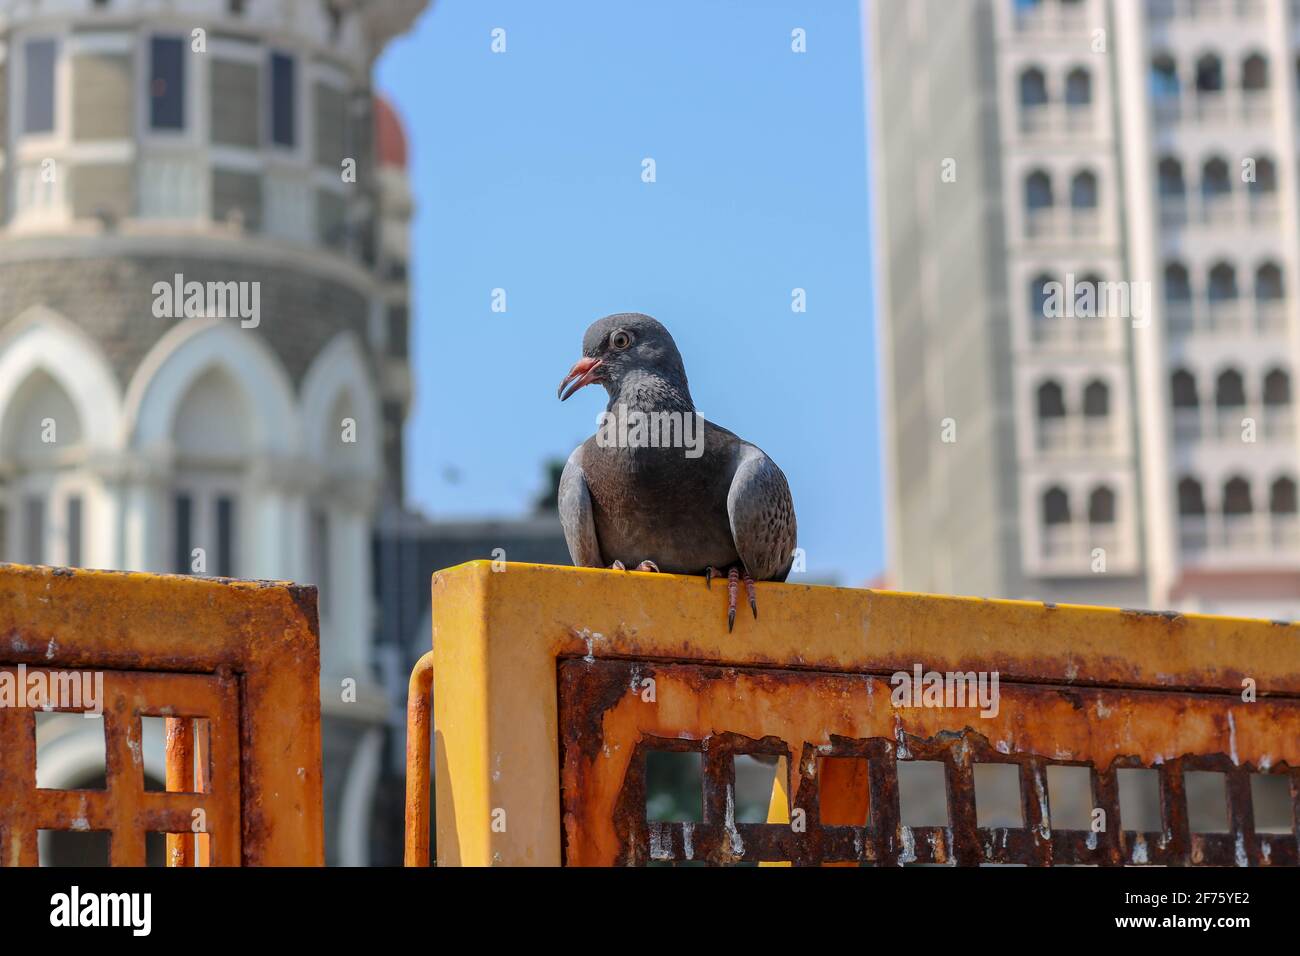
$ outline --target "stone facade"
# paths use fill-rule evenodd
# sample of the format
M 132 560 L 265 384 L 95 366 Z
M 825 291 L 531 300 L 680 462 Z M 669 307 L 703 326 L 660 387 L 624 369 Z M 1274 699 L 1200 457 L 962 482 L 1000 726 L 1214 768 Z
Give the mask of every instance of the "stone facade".
M 233 5 L 189 1 L 113 0 L 112 4 L 19 5 L 0 24 L 0 559 L 152 571 L 184 570 L 185 556 L 212 550 L 215 562 L 189 571 L 292 579 L 320 585 L 322 735 L 327 863 L 368 863 L 389 700 L 375 670 L 371 535 L 377 510 L 401 494 L 402 425 L 411 392 L 405 341 L 389 343 L 384 312 L 407 298 L 405 251 L 410 212 L 404 166 L 375 155 L 370 70 L 389 38 L 408 27 L 426 0 L 340 6 L 319 0 Z M 180 281 L 258 290 L 258 323 L 155 311 L 156 284 L 172 285 Z M 56 787 L 102 776 L 102 758 L 67 762 Z M 57 419 L 58 444 L 43 445 L 33 424 Z M 397 215 L 386 215 L 386 191 L 400 195 Z M 206 31 L 206 49 L 195 49 L 191 30 Z M 377 242 L 381 218 L 394 242 Z M 30 77 L 56 86 L 25 88 Z
M 263 266 L 243 258 L 223 260 L 214 255 L 194 256 L 135 255 L 74 259 L 58 258 L 0 262 L 0 316 L 17 316 L 33 305 L 44 305 L 83 328 L 100 345 L 121 386 L 126 387 L 143 357 L 179 319 L 154 316 L 154 282 L 172 283 L 178 273 L 188 282 L 259 282 L 261 320 L 259 326 L 242 331 L 262 337 L 281 361 L 295 386 L 300 386 L 308 368 L 324 346 L 341 331 L 353 331 L 361 342 L 366 341 L 369 301 L 352 285 L 288 266 Z

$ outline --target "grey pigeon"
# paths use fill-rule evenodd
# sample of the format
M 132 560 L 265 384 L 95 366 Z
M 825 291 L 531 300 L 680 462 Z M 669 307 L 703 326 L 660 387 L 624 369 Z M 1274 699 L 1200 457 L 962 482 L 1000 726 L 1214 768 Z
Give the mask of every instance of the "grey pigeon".
M 581 357 L 562 382 L 557 396 L 563 401 L 591 382 L 603 384 L 610 399 L 596 434 L 575 449 L 564 466 L 557 503 L 573 565 L 706 576 L 706 584 L 725 572 L 728 579 L 728 630 L 734 626 L 738 580 L 743 580 L 756 619 L 755 580 L 784 581 L 791 569 L 796 541 L 796 521 L 790 488 L 780 468 L 758 447 L 699 417 L 692 401 L 681 356 L 669 331 L 652 317 L 638 313 L 608 315 L 592 324 L 585 333 Z

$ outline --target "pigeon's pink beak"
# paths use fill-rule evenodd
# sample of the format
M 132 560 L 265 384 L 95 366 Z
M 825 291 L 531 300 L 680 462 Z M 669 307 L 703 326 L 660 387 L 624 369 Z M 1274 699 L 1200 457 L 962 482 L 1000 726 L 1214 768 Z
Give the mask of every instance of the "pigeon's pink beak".
M 602 364 L 602 359 L 591 357 L 584 357 L 574 364 L 560 385 L 556 395 L 562 402 L 584 386 L 600 380 L 597 373 Z

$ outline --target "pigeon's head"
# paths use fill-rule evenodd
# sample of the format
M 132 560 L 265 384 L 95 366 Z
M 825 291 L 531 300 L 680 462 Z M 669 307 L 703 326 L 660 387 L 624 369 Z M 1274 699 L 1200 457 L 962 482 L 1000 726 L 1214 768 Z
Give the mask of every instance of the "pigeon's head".
M 643 379 L 654 379 L 656 385 L 679 393 L 688 402 L 689 396 L 683 362 L 672 336 L 662 324 L 650 316 L 638 313 L 619 313 L 599 319 L 588 328 L 583 338 L 583 357 L 573 366 L 560 385 L 557 396 L 563 401 L 583 387 L 594 382 L 603 384 L 611 398 L 616 398 L 626 383 Z

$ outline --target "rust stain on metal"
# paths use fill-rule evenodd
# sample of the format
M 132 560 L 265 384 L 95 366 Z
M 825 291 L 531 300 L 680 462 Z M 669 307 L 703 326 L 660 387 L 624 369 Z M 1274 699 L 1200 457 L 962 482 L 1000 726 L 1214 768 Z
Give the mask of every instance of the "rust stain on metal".
M 0 863 L 36 865 L 38 829 L 109 830 L 112 865 L 143 865 L 147 832 L 168 833 L 168 861 L 175 865 L 320 865 L 323 861 L 319 712 L 319 643 L 313 589 L 283 583 L 0 565 L 0 673 L 85 673 L 103 675 L 107 789 L 100 791 L 40 790 L 35 785 L 35 716 L 29 700 L 0 710 L 0 739 L 16 742 L 0 749 Z M 167 792 L 144 792 L 141 716 L 167 718 Z
M 433 677 L 433 651 L 423 655 L 413 669 L 408 686 L 407 755 L 407 774 L 405 820 L 404 866 L 428 867 L 430 854 L 430 737 L 432 728 L 430 695 Z
M 24 742 L 12 752 L 0 752 L 0 827 L 6 841 L 18 845 L 23 866 L 32 863 L 39 829 L 109 831 L 111 865 L 144 866 L 146 833 L 191 834 L 197 810 L 206 819 L 212 865 L 238 865 L 240 855 L 238 747 L 237 743 L 238 705 L 233 691 L 209 675 L 141 672 L 105 671 L 103 675 L 103 724 L 107 779 L 103 790 L 50 790 L 37 788 L 35 774 L 35 708 L 26 706 L 0 708 L 0 738 Z M 166 716 L 169 723 L 193 724 L 192 718 L 202 716 L 211 723 L 206 749 L 215 782 L 199 792 L 193 785 L 193 771 L 187 776 L 169 751 L 167 792 L 145 792 L 141 731 L 142 716 Z M 0 673 L 16 683 L 20 674 L 27 680 L 38 674 L 46 682 L 60 676 L 52 670 L 2 667 Z M 70 707 L 53 707 L 63 712 L 81 712 Z M 194 749 L 186 748 L 192 769 Z M 193 856 L 185 854 L 186 866 L 194 862 Z
M 1030 862 L 1202 862 L 1225 858 L 1222 834 L 1188 834 L 1182 770 L 1229 760 L 1233 862 L 1272 864 L 1296 860 L 1295 836 L 1255 834 L 1249 821 L 1249 770 L 1294 777 L 1300 743 L 1300 625 L 1226 617 L 764 583 L 758 584 L 764 615 L 728 636 L 717 599 L 697 578 L 514 564 L 502 575 L 487 562 L 473 562 L 434 575 L 432 633 L 438 676 L 434 699 L 439 861 L 475 865 L 639 862 L 654 859 L 843 863 L 1021 859 Z M 972 760 L 1017 764 L 1026 826 L 991 834 L 971 823 L 969 807 L 957 805 L 944 828 L 908 828 L 896 823 L 898 760 L 929 752 L 943 764 L 953 800 L 965 800 Z M 1159 833 L 1076 834 L 1051 829 L 1042 780 L 1052 764 L 1089 766 L 1097 808 L 1117 806 L 1117 769 L 1129 765 L 1160 769 L 1164 816 Z M 785 827 L 727 821 L 728 760 L 763 747 L 786 753 L 781 802 L 815 801 L 827 814 L 797 839 Z M 647 823 L 636 802 L 648 749 L 698 750 L 715 793 L 701 795 L 716 808 L 705 825 Z M 997 672 L 1001 683 L 1001 710 L 986 718 L 951 708 L 894 709 L 888 677 L 917 663 L 935 672 Z M 648 704 L 633 688 L 638 675 L 654 676 L 658 700 Z M 493 808 L 510 806 L 509 831 L 491 829 Z M 1244 679 L 1251 678 L 1258 702 L 1241 701 Z
M 889 683 L 875 676 L 654 664 L 656 702 L 648 704 L 635 692 L 636 675 L 651 672 L 646 662 L 565 660 L 559 665 L 565 862 L 578 865 L 644 864 L 653 861 L 790 862 L 796 865 L 938 863 L 1222 865 L 1296 865 L 1296 834 L 1256 834 L 1251 811 L 1250 773 L 1282 774 L 1291 781 L 1293 802 L 1300 802 L 1300 701 L 1276 700 L 1247 704 L 1215 695 L 1003 684 L 998 715 L 943 708 L 896 708 Z M 734 818 L 734 757 L 738 754 L 781 756 L 792 770 L 786 789 L 807 818 L 802 832 L 783 822 L 737 823 Z M 703 818 L 699 823 L 646 821 L 645 762 L 648 751 L 699 752 L 704 763 Z M 906 827 L 901 823 L 896 768 L 899 759 L 937 761 L 944 767 L 949 823 L 943 827 Z M 1089 767 L 1093 802 L 1111 824 L 1099 832 L 1051 828 L 1046 772 L 1051 764 Z M 978 827 L 973 766 L 985 763 L 1013 764 L 1019 770 L 1022 827 Z M 1229 833 L 1190 833 L 1181 775 L 1188 770 L 1213 770 L 1227 775 Z M 1146 833 L 1123 828 L 1116 772 L 1129 767 L 1156 768 L 1160 777 L 1162 830 Z M 846 814 L 861 813 L 861 824 L 837 822 Z M 833 762 L 856 757 L 858 767 Z

